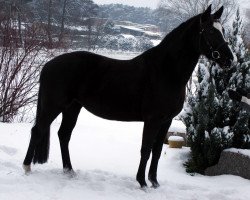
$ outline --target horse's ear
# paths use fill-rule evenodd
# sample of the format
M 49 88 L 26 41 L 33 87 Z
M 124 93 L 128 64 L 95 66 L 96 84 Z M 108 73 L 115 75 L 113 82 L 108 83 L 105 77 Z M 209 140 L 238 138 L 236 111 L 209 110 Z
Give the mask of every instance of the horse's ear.
M 221 8 L 213 14 L 213 18 L 216 19 L 220 19 L 221 16 L 223 12 L 224 8 L 222 5 Z
M 201 20 L 203 22 L 204 22 L 210 19 L 211 15 L 211 9 L 212 5 L 211 3 L 207 9 L 206 9 L 204 13 L 202 13 Z

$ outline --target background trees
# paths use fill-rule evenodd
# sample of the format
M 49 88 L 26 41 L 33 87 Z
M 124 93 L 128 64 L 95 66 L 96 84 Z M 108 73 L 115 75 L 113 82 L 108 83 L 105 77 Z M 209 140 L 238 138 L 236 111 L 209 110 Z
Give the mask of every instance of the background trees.
M 25 14 L 20 12 L 19 14 L 16 14 L 16 4 L 10 4 L 6 6 L 11 10 L 2 10 L 0 17 L 0 122 L 11 122 L 21 109 L 36 101 L 36 90 L 39 72 L 44 61 L 50 57 L 48 52 L 43 49 L 43 44 L 45 41 L 38 36 L 39 28 L 28 23 L 25 19 Z M 22 17 L 21 22 L 17 19 Z
M 178 22 L 182 22 L 185 20 L 206 10 L 207 7 L 211 4 L 213 5 L 213 9 L 216 10 L 222 5 L 224 5 L 224 9 L 225 8 L 223 13 L 222 20 L 220 20 L 224 23 L 227 22 L 234 13 L 236 8 L 237 8 L 235 0 L 181 0 L 177 1 L 173 0 L 161 0 L 160 3 L 160 7 L 164 8 L 170 11 L 171 11 L 172 15 L 174 15 L 176 20 L 180 21 Z
M 45 0 L 47 1 L 39 0 L 33 0 L 29 5 L 33 14 L 33 18 L 36 22 L 44 25 L 47 35 L 48 41 L 48 45 L 51 49 L 54 46 L 63 46 L 65 42 L 70 42 L 71 36 L 72 38 L 75 32 L 71 31 L 74 27 L 81 26 L 84 20 L 92 17 L 97 16 L 98 10 L 98 6 L 91 0 Z

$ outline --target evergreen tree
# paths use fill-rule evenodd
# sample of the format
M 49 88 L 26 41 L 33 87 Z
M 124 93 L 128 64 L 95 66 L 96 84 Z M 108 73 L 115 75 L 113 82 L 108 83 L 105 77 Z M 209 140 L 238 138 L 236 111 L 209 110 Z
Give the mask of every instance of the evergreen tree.
M 230 88 L 235 89 L 243 89 L 250 93 L 250 61 L 248 53 L 245 45 L 242 38 L 243 30 L 242 19 L 241 19 L 239 10 L 237 10 L 236 16 L 233 25 L 233 29 L 231 33 L 231 36 L 229 41 L 233 51 L 235 53 L 238 62 L 233 67 L 235 72 L 232 75 L 229 81 Z M 244 110 L 240 108 L 239 104 L 237 102 L 233 102 L 232 113 L 234 113 L 236 121 L 233 126 L 234 138 L 233 142 L 233 146 L 239 148 L 250 148 L 250 121 L 249 123 L 250 114 Z
M 194 96 L 189 96 L 187 104 L 185 108 L 185 113 L 182 118 L 187 128 L 188 138 L 189 144 L 191 148 L 191 158 L 186 164 L 188 172 L 194 172 L 203 173 L 206 168 L 215 164 L 219 158 L 220 154 L 217 152 L 220 152 L 231 144 L 232 134 L 228 134 L 229 126 L 218 126 L 219 121 L 220 110 L 219 108 L 221 107 L 218 92 L 217 94 L 216 87 L 214 78 L 212 75 L 212 71 L 218 66 L 213 66 L 206 58 L 202 58 L 198 65 L 198 69 L 197 73 L 198 81 L 196 86 L 197 90 L 197 94 Z
M 196 91 L 195 95 L 189 95 L 185 108 L 185 113 L 181 116 L 187 128 L 188 138 L 191 149 L 191 159 L 186 163 L 187 171 L 203 173 L 206 168 L 217 163 L 220 156 L 221 151 L 226 148 L 234 147 L 241 148 L 250 148 L 250 133 L 249 124 L 250 114 L 241 108 L 238 102 L 233 102 L 228 95 L 228 89 L 243 88 L 249 90 L 250 88 L 250 83 L 249 57 L 247 57 L 247 52 L 242 39 L 242 24 L 239 12 L 238 10 L 233 25 L 233 29 L 229 35 L 229 39 L 230 45 L 238 61 L 228 70 L 223 70 L 217 65 L 213 65 L 204 58 L 199 61 L 197 74 L 198 78 L 198 82 L 196 86 L 197 91 Z

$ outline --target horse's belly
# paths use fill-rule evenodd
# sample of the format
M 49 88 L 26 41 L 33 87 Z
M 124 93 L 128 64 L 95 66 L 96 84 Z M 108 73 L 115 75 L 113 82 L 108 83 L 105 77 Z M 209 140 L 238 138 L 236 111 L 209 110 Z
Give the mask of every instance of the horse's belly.
M 98 98 L 95 97 L 91 98 L 92 97 L 85 99 L 83 105 L 87 110 L 95 115 L 105 119 L 121 121 L 142 121 L 141 110 L 141 105 L 135 100 L 129 100 L 129 98 L 120 99 L 118 98 L 113 97 L 113 99 L 107 98 L 98 97 Z

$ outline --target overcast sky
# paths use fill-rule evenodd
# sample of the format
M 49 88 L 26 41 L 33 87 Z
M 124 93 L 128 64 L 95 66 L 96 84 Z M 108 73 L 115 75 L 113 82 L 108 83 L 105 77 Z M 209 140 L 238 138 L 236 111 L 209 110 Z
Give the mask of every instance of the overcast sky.
M 129 5 L 135 6 L 138 7 L 147 7 L 154 8 L 154 10 L 157 6 L 160 0 L 93 0 L 95 3 L 100 4 L 118 3 Z

